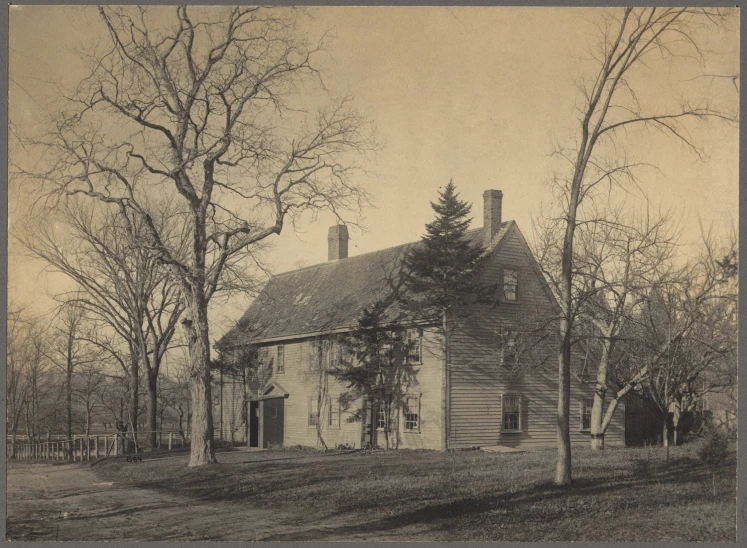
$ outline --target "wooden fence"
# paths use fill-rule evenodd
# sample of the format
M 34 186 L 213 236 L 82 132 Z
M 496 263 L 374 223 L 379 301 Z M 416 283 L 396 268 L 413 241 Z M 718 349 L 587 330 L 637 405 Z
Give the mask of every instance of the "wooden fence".
M 7 458 L 33 460 L 74 461 L 88 461 L 102 457 L 123 455 L 142 452 L 142 447 L 129 434 L 122 433 L 76 436 L 72 439 L 44 441 L 34 443 L 6 444 Z M 189 440 L 182 436 L 180 432 L 170 431 L 157 431 L 159 443 L 156 450 L 170 450 L 182 449 L 189 444 Z M 161 445 L 161 441 L 166 434 L 169 443 Z M 139 431 L 136 436 L 148 434 L 153 431 Z

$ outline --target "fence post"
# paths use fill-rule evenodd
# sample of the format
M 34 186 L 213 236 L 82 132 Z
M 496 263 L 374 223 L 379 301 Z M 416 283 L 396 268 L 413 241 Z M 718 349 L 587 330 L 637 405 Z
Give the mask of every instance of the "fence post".
M 99 436 L 96 436 L 94 439 L 94 444 L 95 458 L 98 459 L 99 457 Z
M 86 440 L 86 460 L 89 461 L 90 461 L 91 445 L 91 441 L 90 437 L 87 437 Z
M 168 450 L 170 451 L 172 450 L 172 446 L 173 432 L 169 432 L 168 443 Z

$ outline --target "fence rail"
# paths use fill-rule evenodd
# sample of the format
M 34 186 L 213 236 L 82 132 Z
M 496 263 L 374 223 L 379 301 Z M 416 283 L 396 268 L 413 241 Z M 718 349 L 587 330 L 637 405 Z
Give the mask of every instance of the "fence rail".
M 138 442 L 137 437 L 143 435 L 150 434 L 154 431 L 139 431 L 133 440 L 131 433 L 100 434 L 87 436 L 76 435 L 71 439 L 42 441 L 31 443 L 11 443 L 6 446 L 6 457 L 14 459 L 66 461 L 88 461 L 108 456 L 116 456 L 142 452 L 143 448 Z M 156 447 L 151 449 L 168 451 L 185 448 L 189 443 L 189 437 L 177 431 L 156 431 L 158 443 Z M 167 443 L 162 443 L 163 437 L 167 435 Z

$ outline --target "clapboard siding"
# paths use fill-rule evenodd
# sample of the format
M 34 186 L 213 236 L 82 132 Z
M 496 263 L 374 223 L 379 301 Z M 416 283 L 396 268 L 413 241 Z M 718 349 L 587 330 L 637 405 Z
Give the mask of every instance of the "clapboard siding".
M 220 393 L 221 398 L 219 414 L 219 425 L 221 439 L 226 441 L 246 443 L 246 420 L 244 406 L 244 390 L 241 382 L 230 378 L 225 378 L 222 385 Z
M 451 340 L 449 439 L 449 447 L 458 448 L 477 446 L 502 445 L 524 449 L 548 448 L 556 445 L 557 415 L 557 356 L 552 335 L 535 343 L 518 365 L 511 368 L 504 366 L 501 356 L 502 335 L 506 330 L 521 331 L 537 325 L 557 312 L 535 266 L 530 252 L 517 227 L 513 225 L 489 260 L 484 273 L 484 282 L 502 287 L 503 269 L 508 268 L 518 271 L 519 281 L 518 298 L 516 303 L 501 302 L 498 306 L 476 306 L 468 319 L 456 328 Z M 580 432 L 582 398 L 593 396 L 593 385 L 582 383 L 574 377 L 571 386 L 571 443 L 589 443 L 589 434 Z M 522 433 L 502 432 L 501 397 L 505 394 L 521 395 Z M 606 435 L 606 444 L 623 444 L 623 409 L 618 409 Z M 574 351 L 573 360 L 579 360 L 578 353 Z
M 309 426 L 309 398 L 316 397 L 319 381 L 318 373 L 312 361 L 315 357 L 314 340 L 306 339 L 281 342 L 263 346 L 260 351 L 266 356 L 272 357 L 276 355 L 277 344 L 284 344 L 284 373 L 277 373 L 275 366 L 272 379 L 290 395 L 285 399 L 284 445 L 320 446 L 315 426 Z M 433 345 L 438 345 L 438 338 L 431 332 L 426 332 L 423 339 L 423 364 L 409 366 L 412 372 L 405 394 L 420 396 L 420 432 L 405 431 L 401 408 L 396 411 L 393 420 L 395 427 L 391 440 L 393 445 L 398 442 L 399 448 L 424 449 L 440 449 L 443 428 L 441 407 L 443 399 L 442 394 L 443 363 Z M 362 424 L 358 421 L 352 421 L 354 413 L 362 407 L 362 401 L 355 401 L 345 409 L 341 409 L 341 418 L 339 426 L 329 426 L 325 412 L 322 418 L 322 436 L 328 448 L 347 443 L 355 447 L 360 447 Z M 327 377 L 327 393 L 329 398 L 338 398 L 347 391 L 347 387 L 332 377 Z

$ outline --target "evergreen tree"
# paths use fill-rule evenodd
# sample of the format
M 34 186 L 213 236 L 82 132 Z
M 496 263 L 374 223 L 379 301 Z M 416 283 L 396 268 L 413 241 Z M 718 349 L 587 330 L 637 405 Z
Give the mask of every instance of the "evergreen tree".
M 473 243 L 466 235 L 472 219 L 468 217 L 472 205 L 460 199 L 454 184 L 451 180 L 444 191 L 439 193 L 438 203 L 430 203 L 437 216 L 434 221 L 426 225 L 426 233 L 419 244 L 411 249 L 405 259 L 403 300 L 409 310 L 420 319 L 442 323 L 448 314 L 458 314 L 465 305 L 488 298 L 491 289 L 480 284 L 479 274 L 487 253 L 480 242 Z
M 348 334 L 338 336 L 334 344 L 340 349 L 339 359 L 333 359 L 333 366 L 330 371 L 333 376 L 346 385 L 348 391 L 342 396 L 345 406 L 362 398 L 368 403 L 353 415 L 353 420 L 362 420 L 371 426 L 371 446 L 375 448 L 380 444 L 377 438 L 377 423 L 382 422 L 384 447 L 390 448 L 393 415 L 396 409 L 401 409 L 406 388 L 413 382 L 414 371 L 406 364 L 406 355 L 408 347 L 403 331 L 384 325 L 384 319 L 389 303 L 378 301 L 370 307 L 363 310 L 358 320 L 357 328 Z
M 487 254 L 480 241 L 474 242 L 466 235 L 471 221 L 470 217 L 471 205 L 460 199 L 454 184 L 451 180 L 444 191 L 439 193 L 439 201 L 430 205 L 436 214 L 435 220 L 426 225 L 426 233 L 419 244 L 409 251 L 404 262 L 403 290 L 400 299 L 411 318 L 437 325 L 440 332 L 441 348 L 445 371 L 442 389 L 445 395 L 448 389 L 450 354 L 450 340 L 469 310 L 467 305 L 482 302 L 491 302 L 495 288 L 481 283 L 480 273 Z M 442 421 L 446 424 L 448 411 L 446 407 L 447 397 L 442 399 Z M 446 429 L 442 434 L 442 447 L 446 449 Z

